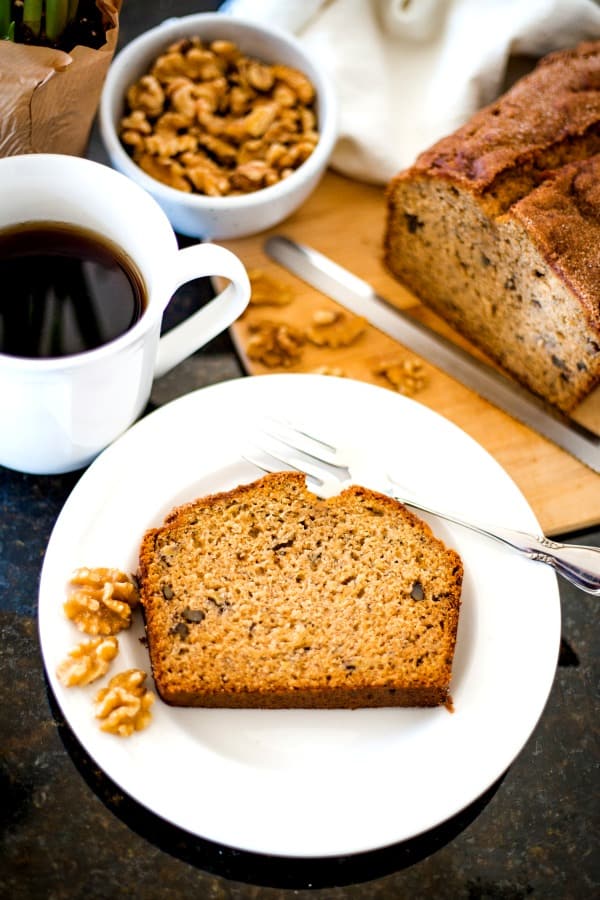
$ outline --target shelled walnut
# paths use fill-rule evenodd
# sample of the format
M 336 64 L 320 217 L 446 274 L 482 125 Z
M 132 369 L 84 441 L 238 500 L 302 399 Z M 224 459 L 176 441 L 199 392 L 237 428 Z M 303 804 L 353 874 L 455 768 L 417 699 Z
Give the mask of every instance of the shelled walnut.
M 319 347 L 337 348 L 351 345 L 366 331 L 367 321 L 361 316 L 350 316 L 344 313 L 331 310 L 317 310 L 313 315 L 312 324 L 307 328 L 306 336 L 309 341 Z
M 150 709 L 155 701 L 155 694 L 143 686 L 147 676 L 143 671 L 133 668 L 120 673 L 110 680 L 107 686 L 98 692 L 95 699 L 95 714 L 97 718 L 102 720 L 101 730 L 120 736 L 129 736 L 135 731 L 140 731 L 148 726 L 152 718 Z
M 262 269 L 252 269 L 248 271 L 251 288 L 250 306 L 284 306 L 290 304 L 294 298 L 293 291 L 289 286 L 267 274 Z
M 118 650 L 118 639 L 112 635 L 93 639 L 79 644 L 71 650 L 66 658 L 58 665 L 56 673 L 59 680 L 65 687 L 84 686 L 91 683 L 106 674 L 110 664 L 117 654 Z
M 139 595 L 137 587 L 129 576 L 117 569 L 101 568 L 78 568 L 72 575 L 67 587 L 68 595 L 63 607 L 66 615 L 82 632 L 92 635 L 112 635 L 130 626 L 132 609 L 139 603 Z
M 247 345 L 247 352 L 250 359 L 257 361 L 270 368 L 283 367 L 289 367 L 300 360 L 305 339 L 304 334 L 293 326 L 278 322 L 264 320 L 250 325 L 249 330 L 250 335 Z
M 247 56 L 232 42 L 219 40 L 204 44 L 198 36 L 180 40 L 168 47 L 127 91 L 125 114 L 120 122 L 119 137 L 135 162 L 151 176 L 179 190 L 218 196 L 249 193 L 274 184 L 287 177 L 311 155 L 319 139 L 315 106 L 315 88 L 303 72 L 283 64 L 272 64 Z
M 373 369 L 374 373 L 383 377 L 398 392 L 408 396 L 413 396 L 427 386 L 427 378 L 423 364 L 418 359 L 404 358 L 381 360 Z

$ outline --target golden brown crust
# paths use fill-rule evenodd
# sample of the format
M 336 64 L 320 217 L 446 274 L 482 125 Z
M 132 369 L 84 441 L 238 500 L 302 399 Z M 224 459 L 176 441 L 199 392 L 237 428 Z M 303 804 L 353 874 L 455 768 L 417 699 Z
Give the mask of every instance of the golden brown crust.
M 203 693 L 182 689 L 166 687 L 162 695 L 163 701 L 173 706 L 204 708 L 217 708 L 292 709 L 311 708 L 318 709 L 402 707 L 433 707 L 447 704 L 451 702 L 447 687 L 404 687 L 400 689 L 392 687 L 369 686 L 352 688 L 334 685 L 323 688 L 273 691 L 229 691 L 216 693 L 209 691 Z
M 154 678 L 162 699 L 177 706 L 282 707 L 435 706 L 447 700 L 458 621 L 463 570 L 459 556 L 434 537 L 429 526 L 395 500 L 361 487 L 352 487 L 324 501 L 307 490 L 301 473 L 283 472 L 187 504 L 171 512 L 162 527 L 146 532 L 140 551 L 139 580 Z

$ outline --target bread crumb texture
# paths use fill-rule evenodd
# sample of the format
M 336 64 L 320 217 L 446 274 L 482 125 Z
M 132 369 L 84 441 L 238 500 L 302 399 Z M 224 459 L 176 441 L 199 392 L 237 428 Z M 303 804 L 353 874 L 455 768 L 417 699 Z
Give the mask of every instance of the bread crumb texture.
M 463 569 L 460 557 L 435 537 L 428 526 L 396 500 L 356 485 L 325 501 L 308 490 L 302 474 L 282 471 L 224 493 L 212 495 L 173 510 L 161 527 L 146 532 L 140 550 L 139 581 L 154 679 L 162 699 L 173 705 L 270 708 L 303 707 L 435 706 L 447 702 L 458 622 Z
M 387 267 L 416 295 L 524 385 L 561 410 L 569 412 L 600 382 L 600 188 L 600 45 L 599 41 L 551 54 L 494 103 L 475 114 L 468 123 L 421 154 L 412 167 L 396 175 L 389 185 L 385 253 Z

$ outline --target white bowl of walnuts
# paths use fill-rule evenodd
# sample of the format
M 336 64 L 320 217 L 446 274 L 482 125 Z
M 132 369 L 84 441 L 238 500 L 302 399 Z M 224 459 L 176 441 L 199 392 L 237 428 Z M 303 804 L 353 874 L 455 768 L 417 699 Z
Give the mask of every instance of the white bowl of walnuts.
M 276 225 L 299 207 L 317 185 L 326 167 L 336 139 L 336 104 L 334 91 L 327 75 L 294 38 L 276 29 L 219 13 L 204 13 L 168 20 L 132 41 L 115 57 L 105 81 L 99 109 L 100 132 L 112 165 L 144 187 L 162 207 L 177 233 L 202 239 L 228 239 L 252 234 Z

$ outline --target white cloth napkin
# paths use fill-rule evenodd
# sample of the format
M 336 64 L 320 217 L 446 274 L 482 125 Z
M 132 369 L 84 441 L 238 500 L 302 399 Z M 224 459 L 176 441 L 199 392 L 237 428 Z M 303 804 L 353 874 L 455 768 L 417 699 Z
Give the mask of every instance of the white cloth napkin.
M 595 0 L 229 0 L 221 8 L 224 13 L 274 24 L 294 33 L 332 75 L 340 104 L 339 137 L 332 159 L 332 167 L 353 178 L 374 183 L 386 183 L 393 174 L 412 163 L 419 153 L 466 121 L 476 109 L 492 101 L 501 93 L 511 55 L 542 56 L 550 51 L 571 46 L 584 39 L 600 39 L 600 7 Z

